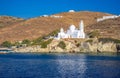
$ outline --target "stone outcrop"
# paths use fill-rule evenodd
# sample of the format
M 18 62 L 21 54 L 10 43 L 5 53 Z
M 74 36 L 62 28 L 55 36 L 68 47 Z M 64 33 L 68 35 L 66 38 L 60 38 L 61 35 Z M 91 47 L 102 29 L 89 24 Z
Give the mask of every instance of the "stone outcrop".
M 91 43 L 93 44 L 87 43 L 85 43 L 83 44 L 87 46 L 82 47 L 84 48 L 83 51 L 87 52 L 85 51 L 92 52 L 117 52 L 116 45 L 116 44 L 112 42 L 106 43 L 99 42 L 97 43 Z
M 82 52 L 86 52 L 84 53 L 89 52 L 117 52 L 117 48 L 116 44 L 112 42 L 108 42 L 106 43 L 100 42 L 96 39 L 92 39 L 94 41 L 90 42 L 86 42 L 91 39 L 60 39 L 62 40 L 54 40 L 46 47 L 48 48 L 42 48 L 39 46 L 32 46 L 19 48 L 15 48 L 14 51 L 19 52 L 59 52 L 57 53 L 62 52 L 67 52 L 65 53 L 69 52 L 67 53 Z M 65 49 L 60 48 L 58 45 L 60 41 L 63 41 L 66 45 Z
M 44 49 L 39 46 L 28 46 L 30 47 L 26 47 L 16 48 L 13 50 L 16 52 L 24 52 L 22 53 L 27 52 L 49 52 L 48 48 L 46 48 Z
M 117 48 L 117 52 L 120 52 L 120 44 L 117 44 L 116 46 Z

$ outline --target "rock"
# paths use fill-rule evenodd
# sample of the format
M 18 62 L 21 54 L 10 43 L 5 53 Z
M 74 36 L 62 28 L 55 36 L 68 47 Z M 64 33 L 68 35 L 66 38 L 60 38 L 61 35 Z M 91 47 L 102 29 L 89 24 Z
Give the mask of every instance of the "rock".
M 17 48 L 14 50 L 17 52 L 71 52 L 69 53 L 73 52 L 71 53 L 78 52 L 86 52 L 84 53 L 91 52 L 117 52 L 117 51 L 119 48 L 119 46 L 116 46 L 116 44 L 112 42 L 109 42 L 105 43 L 99 42 L 96 40 L 92 42 L 88 42 L 78 39 L 79 40 L 72 39 L 64 40 L 66 39 L 62 39 L 60 40 L 54 40 L 46 47 L 48 48 L 42 48 L 39 46 L 31 46 L 27 47 Z M 66 45 L 65 49 L 60 48 L 58 45 L 60 41 L 64 41 Z M 80 43 L 79 44 L 79 45 L 76 44 Z
M 116 46 L 117 48 L 117 52 L 120 52 L 120 44 L 117 44 Z

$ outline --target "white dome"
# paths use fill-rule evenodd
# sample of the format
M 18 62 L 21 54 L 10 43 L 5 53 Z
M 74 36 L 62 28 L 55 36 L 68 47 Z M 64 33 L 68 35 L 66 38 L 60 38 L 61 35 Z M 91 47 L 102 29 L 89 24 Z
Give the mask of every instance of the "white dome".
M 71 25 L 70 28 L 70 30 L 75 30 L 76 26 L 75 28 L 75 25 Z
M 69 10 L 69 12 L 76 12 L 73 10 Z

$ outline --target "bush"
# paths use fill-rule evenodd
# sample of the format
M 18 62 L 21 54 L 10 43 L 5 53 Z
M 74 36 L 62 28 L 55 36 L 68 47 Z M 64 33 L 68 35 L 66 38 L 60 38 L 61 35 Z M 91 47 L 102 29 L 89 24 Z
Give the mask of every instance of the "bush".
M 77 43 L 76 46 L 79 47 L 80 45 L 80 43 Z
M 86 42 L 92 43 L 94 41 L 92 40 L 87 40 Z
M 33 42 L 32 45 L 41 45 L 39 44 L 43 41 L 42 37 L 40 37 L 32 41 Z
M 16 42 L 12 45 L 14 46 L 21 47 L 22 46 L 21 43 L 17 42 Z
M 59 29 L 55 30 L 47 35 L 45 35 L 36 39 L 32 41 L 32 45 L 43 45 L 45 47 L 47 46 L 44 44 L 47 44 L 52 41 L 51 40 L 50 38 L 46 43 L 44 40 L 49 38 L 51 36 L 56 36 L 58 34 L 59 30 L 57 30 Z
M 96 31 L 93 31 L 89 33 L 88 32 L 88 36 L 91 38 L 93 38 L 97 37 L 98 38 L 100 34 L 98 30 L 94 30 Z
M 13 46 L 17 46 L 21 44 L 18 42 L 14 42 Z
M 22 41 L 22 44 L 25 44 L 30 45 L 31 41 L 27 39 L 26 39 Z
M 56 36 L 58 34 L 59 30 L 57 30 L 59 29 L 55 30 L 52 32 L 47 35 L 49 36 Z
M 53 39 L 50 39 L 46 41 L 42 41 L 40 45 L 41 45 L 41 48 L 47 48 L 47 45 L 51 43 Z
M 10 48 L 11 46 L 12 48 L 12 43 L 8 41 L 6 41 L 2 43 L 1 46 Z
M 42 42 L 41 44 L 41 48 L 47 48 L 47 43 L 46 42 Z
M 61 47 L 59 48 L 65 49 L 66 47 L 66 43 L 65 45 L 64 41 L 60 41 L 58 45 L 58 47 Z

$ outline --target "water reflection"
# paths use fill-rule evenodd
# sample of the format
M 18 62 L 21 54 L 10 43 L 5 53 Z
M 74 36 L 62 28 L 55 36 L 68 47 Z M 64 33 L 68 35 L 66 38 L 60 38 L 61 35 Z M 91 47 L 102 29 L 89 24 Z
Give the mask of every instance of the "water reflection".
M 87 67 L 86 64 L 86 57 L 87 56 L 83 55 L 79 58 L 80 57 L 76 57 L 79 59 L 61 59 L 63 60 L 57 59 L 57 61 L 56 59 L 57 69 L 60 74 L 62 78 L 69 77 L 73 78 L 76 77 L 77 78 L 84 77 Z M 80 59 L 81 58 L 83 59 Z

